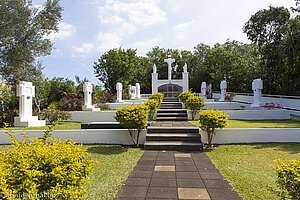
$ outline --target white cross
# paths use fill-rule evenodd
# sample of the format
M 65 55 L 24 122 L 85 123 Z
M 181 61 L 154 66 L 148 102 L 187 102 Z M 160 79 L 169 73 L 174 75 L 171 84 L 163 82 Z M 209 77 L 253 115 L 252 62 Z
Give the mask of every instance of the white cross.
M 175 59 L 172 59 L 170 54 L 169 56 L 168 54 L 168 59 L 163 59 L 165 60 L 163 61 L 168 63 L 168 80 L 171 80 L 172 67 L 171 66 L 174 61 L 175 63 Z

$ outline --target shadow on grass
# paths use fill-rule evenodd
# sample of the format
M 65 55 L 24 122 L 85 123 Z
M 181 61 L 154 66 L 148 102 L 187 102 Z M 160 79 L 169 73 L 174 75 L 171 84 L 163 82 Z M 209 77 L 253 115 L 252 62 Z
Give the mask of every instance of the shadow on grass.
M 98 145 L 96 146 L 97 145 L 90 147 L 87 148 L 87 152 L 96 154 L 111 155 L 117 154 L 121 154 L 129 150 L 128 149 L 128 148 L 118 145 Z
M 283 151 L 287 152 L 291 154 L 299 154 L 300 152 L 300 143 L 258 143 L 256 144 L 251 144 L 252 148 L 256 149 L 260 149 L 275 148 L 279 151 Z

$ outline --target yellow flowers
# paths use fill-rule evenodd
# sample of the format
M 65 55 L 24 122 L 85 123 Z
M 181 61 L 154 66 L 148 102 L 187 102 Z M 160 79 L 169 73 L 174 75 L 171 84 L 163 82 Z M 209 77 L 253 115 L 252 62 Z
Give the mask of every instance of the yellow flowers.
M 149 100 L 154 99 L 158 100 L 160 105 L 160 103 L 161 103 L 164 97 L 165 96 L 161 93 L 156 93 L 152 95 L 149 97 Z
M 197 113 L 199 113 L 202 107 L 206 105 L 206 103 L 205 103 L 203 98 L 198 97 L 194 96 L 189 96 L 187 100 L 186 99 L 186 104 L 189 109 L 191 109 L 192 117 L 192 119 L 193 121 Z
M 189 91 L 185 92 L 183 92 L 178 96 L 180 101 L 184 103 L 185 104 L 187 99 L 190 97 L 193 97 L 195 93 L 192 93 L 192 92 L 191 88 Z

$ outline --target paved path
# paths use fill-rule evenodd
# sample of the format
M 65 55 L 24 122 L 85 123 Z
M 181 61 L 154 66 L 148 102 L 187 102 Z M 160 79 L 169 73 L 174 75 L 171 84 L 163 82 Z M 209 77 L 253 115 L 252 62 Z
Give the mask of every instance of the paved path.
M 242 199 L 232 188 L 220 172 L 216 169 L 214 165 L 205 153 L 201 152 L 189 152 L 167 151 L 154 151 L 146 150 L 143 154 L 131 173 L 117 194 L 114 200 L 160 200 L 191 199 L 231 200 Z

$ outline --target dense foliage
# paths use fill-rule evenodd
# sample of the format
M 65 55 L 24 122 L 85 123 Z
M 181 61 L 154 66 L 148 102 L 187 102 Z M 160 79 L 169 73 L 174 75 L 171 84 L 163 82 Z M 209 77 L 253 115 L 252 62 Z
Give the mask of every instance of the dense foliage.
M 207 104 L 204 101 L 204 99 L 199 97 L 194 96 L 190 96 L 186 101 L 186 103 L 187 107 L 191 110 L 192 118 L 192 120 L 194 120 L 196 115 L 200 112 L 201 108 L 205 106 Z
M 147 100 L 144 104 L 148 107 L 149 111 L 149 120 L 153 120 L 152 121 L 154 120 L 154 116 L 159 106 L 160 102 L 158 99 L 151 99 Z
M 300 199 L 300 160 L 292 160 L 289 162 L 285 162 L 282 160 L 277 160 L 277 164 L 279 165 L 274 167 L 276 171 L 278 176 L 276 182 L 278 186 L 279 190 L 277 193 L 281 198 L 282 199 Z
M 163 101 L 164 95 L 161 93 L 156 93 L 152 95 L 148 98 L 150 99 L 154 99 L 158 101 L 159 103 L 159 104 Z
M 70 140 L 64 141 L 52 138 L 46 143 L 44 139 L 34 138 L 29 139 L 27 134 L 23 134 L 23 140 L 18 142 L 15 138 L 14 133 L 8 131 L 8 135 L 10 136 L 13 143 L 13 150 L 2 151 L 0 155 L 0 192 L 8 196 L 8 194 L 13 195 L 38 195 L 42 198 L 23 198 L 26 199 L 43 199 L 42 195 L 48 194 L 45 199 L 86 199 L 85 192 L 86 192 L 88 175 L 96 164 L 91 159 L 82 145 L 75 145 L 75 143 Z M 22 199 L 16 196 L 8 199 Z
M 180 101 L 185 104 L 186 104 L 186 102 L 189 97 L 193 97 L 195 93 L 193 93 L 191 89 L 189 91 L 185 92 L 183 92 L 178 96 Z
M 57 109 L 53 109 L 49 108 L 50 109 L 44 109 L 40 112 L 38 114 L 41 120 L 46 120 L 50 122 L 52 124 L 58 121 L 59 120 L 66 120 L 72 117 L 70 113 L 65 111 L 61 111 Z
M 117 108 L 116 114 L 114 117 L 120 124 L 127 128 L 131 137 L 133 144 L 137 146 L 139 145 L 139 138 L 141 131 L 145 128 L 147 124 L 148 114 L 149 111 L 147 106 L 146 105 L 134 106 L 127 105 L 126 107 L 122 107 L 118 109 Z
M 225 128 L 228 124 L 228 116 L 226 113 L 222 113 L 221 111 L 210 109 L 209 109 L 202 111 L 200 114 L 199 123 L 200 121 L 200 128 L 205 131 L 207 132 L 208 146 L 208 147 L 212 147 L 212 140 L 213 136 L 215 133 L 215 129 L 220 128 Z

